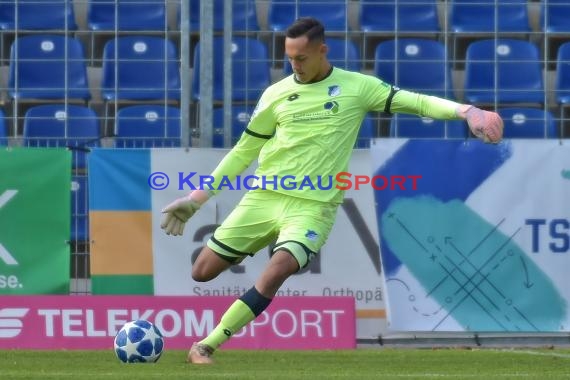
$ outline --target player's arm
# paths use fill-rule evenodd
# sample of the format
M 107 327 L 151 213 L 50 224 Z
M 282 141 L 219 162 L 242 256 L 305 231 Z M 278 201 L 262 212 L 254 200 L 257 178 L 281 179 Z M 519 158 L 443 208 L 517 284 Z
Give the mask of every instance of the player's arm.
M 222 160 L 210 175 L 214 180 L 207 189 L 197 189 L 186 195 L 173 201 L 162 210 L 163 216 L 160 227 L 169 235 L 182 235 L 185 224 L 205 202 L 219 191 L 219 185 L 223 178 L 232 181 L 248 167 L 253 160 L 257 158 L 262 147 L 273 135 L 275 130 L 275 123 L 271 109 L 263 107 L 263 97 L 262 97 L 246 129 L 238 142 Z
M 211 175 L 214 179 L 209 188 L 194 190 L 183 197 L 176 199 L 162 210 L 163 216 L 161 223 L 161 228 L 164 229 L 167 235 L 182 235 L 185 224 L 200 208 L 200 207 L 219 191 L 217 189 L 222 177 L 227 177 L 231 182 L 235 179 L 237 175 L 244 171 L 258 155 L 261 148 L 265 142 L 263 139 L 244 133 L 237 144 L 221 161 Z
M 406 113 L 443 120 L 461 119 L 466 120 L 473 134 L 486 142 L 497 143 L 502 139 L 503 131 L 503 121 L 497 113 L 483 110 L 471 105 L 461 104 L 453 101 L 438 97 L 420 94 L 404 90 L 393 89 L 388 112 L 393 113 Z

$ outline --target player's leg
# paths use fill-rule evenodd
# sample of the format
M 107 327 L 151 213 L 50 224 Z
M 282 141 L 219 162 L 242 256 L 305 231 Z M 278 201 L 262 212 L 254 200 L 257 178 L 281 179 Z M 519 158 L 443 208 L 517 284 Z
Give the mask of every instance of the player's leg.
M 219 323 L 216 327 L 206 338 L 192 346 L 188 358 L 190 362 L 198 364 L 209 364 L 213 362 L 211 356 L 218 347 L 225 342 L 230 339 L 233 334 L 252 321 L 258 316 L 268 307 L 277 291 L 287 278 L 299 270 L 299 264 L 295 258 L 287 251 L 283 250 L 279 250 L 274 253 L 267 266 L 254 286 L 233 303 L 223 315 Z
M 280 226 L 282 230 L 272 256 L 268 264 L 253 287 L 231 305 L 224 315 L 216 328 L 204 339 L 192 348 L 188 359 L 194 363 L 212 363 L 210 357 L 217 348 L 226 341 L 236 332 L 260 315 L 270 304 L 274 296 L 285 280 L 300 269 L 308 265 L 310 261 L 326 240 L 334 222 L 334 216 L 337 206 L 318 202 L 306 201 L 284 196 L 283 200 L 278 201 L 283 204 L 280 214 Z
M 266 269 L 256 283 L 256 286 L 262 294 L 268 297 L 273 297 L 284 281 L 292 274 L 299 270 L 299 265 L 296 259 L 287 251 L 276 251 L 273 255 Z M 206 245 L 201 251 L 192 267 L 192 279 L 199 282 L 206 282 L 213 279 L 232 265 L 237 263 L 224 258 Z
M 201 251 L 198 256 L 192 267 L 192 279 L 199 282 L 207 282 L 217 277 L 221 273 L 230 267 L 234 263 L 223 258 L 208 246 L 205 246 Z
M 273 209 L 280 204 L 274 201 L 274 195 L 266 191 L 252 191 L 247 194 L 236 208 L 215 232 L 193 265 L 192 274 L 193 278 L 199 281 L 209 281 L 231 265 L 241 262 L 244 258 L 257 252 L 271 243 L 277 237 L 276 215 L 280 215 L 279 209 Z M 256 316 L 252 309 L 263 308 L 263 299 L 248 291 L 225 312 L 216 328 L 203 340 L 193 345 L 189 353 L 188 360 L 194 363 L 212 363 L 211 355 L 216 348 Z M 260 305 L 256 306 L 251 302 L 246 300 L 252 299 L 252 294 Z
M 219 323 L 215 328 L 206 338 L 199 342 L 193 344 L 188 356 L 188 361 L 198 364 L 209 364 L 213 362 L 211 357 L 215 350 L 222 344 L 231 338 L 232 335 L 257 317 L 268 307 L 277 291 L 287 278 L 299 270 L 299 264 L 296 258 L 287 251 L 283 250 L 278 250 L 273 254 L 271 259 L 254 286 L 233 303 L 223 315 Z
M 255 283 L 254 287 L 259 294 L 266 298 L 271 299 L 273 298 L 285 280 L 298 271 L 300 267 L 297 260 L 289 251 L 280 249 L 280 250 L 275 251 L 265 269 Z
M 268 307 L 271 301 L 279 289 L 290 276 L 309 265 L 320 249 L 324 245 L 333 226 L 338 205 L 291 197 L 287 197 L 279 222 L 280 233 L 273 249 L 273 254 L 268 264 L 256 282 L 253 288 L 246 293 L 249 297 L 247 301 L 256 317 Z

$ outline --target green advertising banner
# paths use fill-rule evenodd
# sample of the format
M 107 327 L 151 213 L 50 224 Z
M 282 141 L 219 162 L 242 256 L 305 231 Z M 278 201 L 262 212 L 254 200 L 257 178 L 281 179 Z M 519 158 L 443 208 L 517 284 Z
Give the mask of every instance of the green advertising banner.
M 0 150 L 0 295 L 49 294 L 68 294 L 70 278 L 70 247 L 68 243 L 70 236 L 70 220 L 71 152 L 64 149 L 42 148 L 10 148 Z

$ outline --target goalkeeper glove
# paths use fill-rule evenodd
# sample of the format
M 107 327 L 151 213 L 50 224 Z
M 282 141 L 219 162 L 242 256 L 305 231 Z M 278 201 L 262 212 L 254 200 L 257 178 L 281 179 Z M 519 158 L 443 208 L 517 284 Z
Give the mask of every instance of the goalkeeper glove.
M 209 199 L 210 194 L 202 190 L 197 190 L 181 198 L 177 199 L 168 205 L 162 210 L 163 216 L 161 223 L 161 227 L 167 235 L 171 235 L 175 236 L 182 235 L 186 222 L 200 209 L 201 205 Z
M 502 139 L 503 131 L 503 122 L 500 116 L 495 112 L 486 111 L 470 105 L 460 105 L 456 112 L 458 116 L 466 120 L 472 133 L 477 137 L 482 139 L 487 143 L 497 143 Z

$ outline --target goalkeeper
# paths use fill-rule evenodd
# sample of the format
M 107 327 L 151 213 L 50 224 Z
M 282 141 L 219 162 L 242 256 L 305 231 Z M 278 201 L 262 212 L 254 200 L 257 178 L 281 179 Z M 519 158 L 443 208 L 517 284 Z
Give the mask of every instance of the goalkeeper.
M 337 173 L 346 171 L 362 120 L 368 111 L 382 111 L 388 113 L 407 113 L 438 119 L 465 119 L 473 134 L 487 142 L 496 143 L 502 139 L 503 122 L 497 114 L 444 99 L 399 89 L 375 77 L 334 67 L 328 61 L 323 25 L 315 18 L 305 17 L 295 21 L 286 31 L 285 50 L 294 73 L 267 88 L 262 95 L 245 131 L 238 142 L 213 171 L 213 189 L 222 177 L 227 176 L 232 180 L 258 158 L 257 177 L 311 176 L 310 179 L 335 177 Z M 212 363 L 212 355 L 217 348 L 266 309 L 277 291 L 288 277 L 307 266 L 326 241 L 335 220 L 337 208 L 343 202 L 343 192 L 334 186 L 324 190 L 316 190 L 306 187 L 291 190 L 278 188 L 250 190 L 208 241 L 192 266 L 192 279 L 202 282 L 210 281 L 222 272 L 275 241 L 271 258 L 252 288 L 231 305 L 213 331 L 203 340 L 192 345 L 188 357 L 191 363 Z M 186 221 L 217 191 L 211 190 L 196 190 L 166 206 L 163 211 L 162 227 L 168 235 L 182 235 Z

